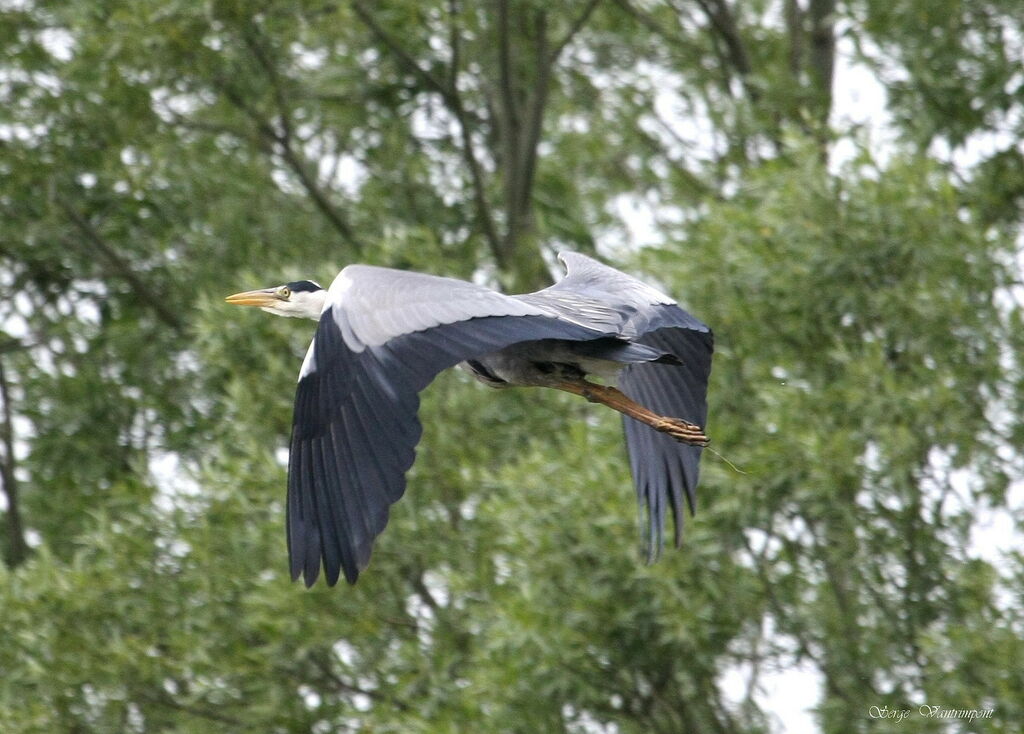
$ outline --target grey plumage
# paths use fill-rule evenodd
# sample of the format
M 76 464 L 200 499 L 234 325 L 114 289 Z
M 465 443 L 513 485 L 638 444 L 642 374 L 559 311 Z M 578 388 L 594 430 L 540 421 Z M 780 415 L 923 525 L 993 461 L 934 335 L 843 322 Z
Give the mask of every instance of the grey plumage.
M 561 253 L 568 274 L 554 286 L 530 295 L 508 296 L 465 281 L 361 265 L 343 268 L 328 291 L 315 336 L 302 367 L 296 396 L 288 482 L 287 518 L 291 574 L 313 584 L 323 563 L 328 584 L 335 584 L 341 573 L 352 584 L 368 563 L 373 540 L 386 526 L 390 506 L 401 497 L 422 429 L 417 417 L 418 394 L 441 370 L 463 362 L 487 384 L 556 386 L 557 380 L 597 372 L 611 376 L 621 370 L 620 385 L 626 394 L 662 414 L 703 425 L 706 418 L 706 393 L 712 349 L 712 331 L 664 294 L 634 278 L 577 253 Z M 685 445 L 633 419 L 625 418 L 626 440 L 638 497 L 648 513 L 647 543 L 652 556 L 660 546 L 666 509 L 671 511 L 678 545 L 683 522 L 683 497 L 693 512 L 701 447 Z

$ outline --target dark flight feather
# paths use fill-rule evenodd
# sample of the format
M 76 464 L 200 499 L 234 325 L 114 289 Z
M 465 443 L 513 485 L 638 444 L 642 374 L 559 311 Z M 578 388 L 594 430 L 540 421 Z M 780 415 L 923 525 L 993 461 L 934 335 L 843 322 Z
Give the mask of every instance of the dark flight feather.
M 441 371 L 471 357 L 499 350 L 513 343 L 543 339 L 587 340 L 603 337 L 602 333 L 554 318 L 537 316 L 496 316 L 473 318 L 397 337 L 357 353 L 347 346 L 338 322 L 343 313 L 320 319 L 313 348 L 316 368 L 301 378 L 297 389 L 289 471 L 287 511 L 288 543 L 292 578 L 303 577 L 307 587 L 316 581 L 322 562 L 328 584 L 333 586 L 341 574 L 352 584 L 368 563 L 373 542 L 387 524 L 390 506 L 404 494 L 406 473 L 412 465 L 422 429 L 416 415 L 419 403 L 418 393 Z

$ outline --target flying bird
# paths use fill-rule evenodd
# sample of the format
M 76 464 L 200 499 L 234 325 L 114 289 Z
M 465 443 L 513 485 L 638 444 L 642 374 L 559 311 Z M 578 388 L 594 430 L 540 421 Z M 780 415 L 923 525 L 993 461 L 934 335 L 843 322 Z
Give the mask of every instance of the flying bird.
M 567 273 L 557 284 L 535 293 L 509 295 L 456 279 L 365 265 L 347 265 L 327 290 L 310 280 L 230 295 L 229 304 L 258 307 L 270 313 L 319 321 L 301 368 L 295 400 L 288 472 L 286 520 L 291 577 L 311 587 L 323 566 L 327 583 L 333 587 L 342 572 L 351 585 L 368 564 L 374 540 L 386 526 L 391 505 L 401 498 L 422 430 L 418 417 L 419 393 L 444 369 L 458 365 L 492 388 L 530 386 L 560 389 L 623 413 L 625 437 L 639 503 L 646 507 L 648 559 L 662 547 L 666 511 L 672 514 L 676 547 L 681 543 L 684 499 L 693 514 L 701 451 L 709 442 L 703 431 L 713 343 L 712 331 L 661 291 L 580 253 L 564 252 L 558 256 Z M 617 388 L 588 378 L 619 384 Z

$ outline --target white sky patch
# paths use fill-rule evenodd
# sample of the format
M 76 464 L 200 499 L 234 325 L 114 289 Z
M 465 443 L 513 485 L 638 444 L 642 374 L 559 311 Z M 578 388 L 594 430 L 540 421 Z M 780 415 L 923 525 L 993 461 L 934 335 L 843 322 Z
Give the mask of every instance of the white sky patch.
M 21 292 L 15 292 L 13 298 L 15 310 L 9 311 L 5 308 L 2 312 L 4 332 L 10 337 L 17 339 L 24 339 L 30 332 L 28 320 L 22 315 L 32 313 L 34 306 L 28 295 Z M 8 287 L 13 281 L 13 276 L 10 281 L 3 284 Z
M 355 156 L 343 153 L 319 158 L 318 171 L 320 179 L 333 188 L 340 189 L 348 196 L 353 197 L 357 195 L 361 187 L 369 177 L 367 169 Z
M 420 95 L 421 104 L 414 109 L 410 116 L 410 131 L 417 139 L 432 140 L 439 140 L 449 137 L 459 140 L 460 130 L 458 123 L 452 116 L 437 95 Z
M 308 710 L 313 710 L 319 708 L 322 702 L 321 697 L 317 691 L 308 685 L 300 685 L 298 688 L 298 692 Z
M 44 28 L 37 33 L 36 37 L 38 41 L 49 54 L 59 61 L 64 62 L 70 61 L 73 56 L 74 44 L 74 38 L 70 32 L 61 28 Z
M 717 142 L 720 135 L 712 122 L 705 103 L 698 99 L 685 99 L 676 90 L 686 85 L 677 73 L 646 64 L 647 70 L 657 91 L 654 98 L 654 117 L 642 118 L 639 123 L 644 130 L 658 139 L 674 161 L 690 157 L 706 161 L 711 160 L 725 148 Z
M 974 512 L 975 521 L 971 529 L 971 538 L 969 546 L 972 554 L 987 561 L 997 568 L 1004 568 L 1009 560 L 1008 556 L 1012 553 L 1024 553 L 1024 538 L 1017 531 L 1017 522 L 1013 513 L 1024 511 L 1024 482 L 1015 482 L 1010 487 L 1007 494 L 1007 508 L 995 507 L 986 504 L 975 507 Z
M 821 702 L 824 682 L 821 672 L 809 661 L 776 667 L 762 666 L 753 682 L 754 669 L 750 663 L 738 664 L 724 671 L 719 680 L 723 695 L 730 704 L 737 706 L 744 702 L 749 693 L 751 699 L 771 720 L 773 734 L 812 734 L 819 731 L 812 709 Z M 770 553 L 780 547 L 780 541 L 769 536 L 759 529 L 749 529 L 747 534 L 751 549 L 759 555 L 767 546 Z M 808 541 L 809 533 L 801 520 L 791 521 L 787 535 L 790 539 Z M 765 638 L 771 640 L 773 645 L 780 643 L 772 617 L 765 619 Z M 748 567 L 754 568 L 752 560 L 744 554 L 739 561 Z
M 357 650 L 352 644 L 345 640 L 338 640 L 332 645 L 332 649 L 335 655 L 342 665 L 348 668 L 354 667 L 359 660 L 359 655 Z
M 628 232 L 631 246 L 637 248 L 656 245 L 664 243 L 664 236 L 661 232 L 658 222 L 657 213 L 653 205 L 644 196 L 633 194 L 620 194 L 611 200 L 608 206 L 609 210 L 621 219 Z
M 201 39 L 201 43 L 206 47 L 214 51 L 220 51 L 225 44 L 221 35 L 213 34 L 207 34 Z
M 301 185 L 293 180 L 290 170 L 282 166 L 274 169 L 270 172 L 271 178 L 275 185 L 284 193 L 299 197 L 305 193 Z
M 293 42 L 290 47 L 290 50 L 298 67 L 306 71 L 314 71 L 323 67 L 330 55 L 328 49 L 322 48 L 311 49 L 306 47 L 299 43 Z
M 174 90 L 167 87 L 159 87 L 151 90 L 150 95 L 153 111 L 165 122 L 172 122 L 177 118 L 184 118 L 196 113 L 201 107 L 213 105 L 217 98 L 211 93 Z
M 0 126 L 0 141 L 7 142 L 17 141 L 18 142 L 31 144 L 41 142 L 45 137 L 48 130 L 46 126 L 41 123 L 30 126 L 25 125 L 20 124 L 6 125 Z
M 578 710 L 570 704 L 564 704 L 561 712 L 565 725 L 565 729 L 568 734 L 618 734 L 621 730 L 615 722 L 604 723 L 588 711 L 584 710 Z
M 871 69 L 857 59 L 853 41 L 841 32 L 837 40 L 833 89 L 833 105 L 829 124 L 841 133 L 829 153 L 829 169 L 834 175 L 847 163 L 857 156 L 860 146 L 866 146 L 880 166 L 884 166 L 895 151 L 898 132 L 887 109 L 888 99 L 886 88 Z M 860 134 L 849 134 L 859 128 Z
M 888 96 L 884 86 L 871 69 L 857 60 L 853 41 L 843 34 L 837 41 L 833 91 L 833 106 L 830 123 L 835 127 L 844 129 L 852 125 L 865 125 L 873 127 L 891 127 L 891 117 L 886 111 Z
M 152 451 L 149 461 L 149 472 L 157 489 L 154 500 L 156 507 L 165 512 L 170 512 L 183 503 L 201 495 L 204 489 L 187 470 L 177 455 L 169 452 Z
M 802 663 L 790 668 L 762 676 L 761 689 L 763 693 L 760 702 L 763 709 L 771 715 L 778 727 L 778 731 L 787 734 L 813 734 L 820 731 L 812 710 L 822 699 L 823 678 L 820 672 L 810 663 Z
M 822 697 L 823 676 L 811 663 L 800 663 L 782 670 L 761 672 L 752 692 L 752 699 L 771 719 L 771 731 L 778 734 L 816 734 L 821 730 L 817 725 L 813 709 L 820 701 Z M 720 680 L 724 696 L 730 704 L 738 705 L 745 699 L 750 683 L 751 670 L 748 664 L 731 668 L 725 672 Z
M 1014 131 L 1022 127 L 1022 121 L 1014 118 L 1021 118 L 1023 108 L 1018 108 L 1009 116 L 999 123 L 998 129 L 973 134 L 960 146 L 952 147 L 944 140 L 936 138 L 931 144 L 928 151 L 930 155 L 942 161 L 951 163 L 962 174 L 970 170 L 973 166 L 999 152 L 1016 147 L 1020 150 L 1024 150 L 1024 143 Z

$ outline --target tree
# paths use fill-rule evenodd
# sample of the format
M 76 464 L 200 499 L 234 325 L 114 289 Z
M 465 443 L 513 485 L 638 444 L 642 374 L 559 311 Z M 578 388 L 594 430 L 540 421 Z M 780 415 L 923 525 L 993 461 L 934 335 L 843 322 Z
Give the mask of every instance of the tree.
M 1024 715 L 1020 702 L 1023 617 L 1011 603 L 1024 575 L 1019 549 L 997 561 L 976 551 L 981 511 L 1012 511 L 1021 462 L 1022 337 L 1017 258 L 1022 206 L 1020 20 L 1009 3 L 663 2 L 278 2 L 35 1 L 5 7 L 0 22 L 6 54 L 0 79 L 0 259 L 0 448 L 3 565 L 0 569 L 0 729 L 16 731 L 483 731 L 756 732 L 778 730 L 756 687 L 774 669 L 807 664 L 822 674 L 815 715 L 823 731 L 868 731 L 870 705 L 995 708 L 994 717 L 970 725 L 915 715 L 901 724 L 907 731 L 1011 730 Z M 717 330 L 709 431 L 719 451 L 744 473 L 706 454 L 698 518 L 688 524 L 683 550 L 640 564 L 619 423 L 578 400 L 537 391 L 486 393 L 459 374 L 443 374 L 423 396 L 424 437 L 409 486 L 357 587 L 304 591 L 287 583 L 283 534 L 284 453 L 294 377 L 310 334 L 307 326 L 224 311 L 223 294 L 300 277 L 327 279 L 352 260 L 486 279 L 514 290 L 543 286 L 556 249 L 594 251 L 663 285 Z M 841 42 L 886 85 L 897 141 L 881 152 L 862 131 L 837 126 L 832 91 Z M 649 210 L 659 242 L 638 250 L 619 211 L 630 202 Z M 723 683 L 736 670 L 750 685 L 739 695 Z M 837 140 L 858 152 L 840 162 Z

